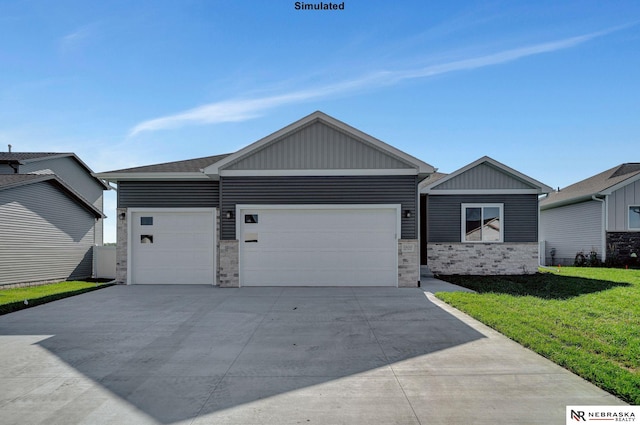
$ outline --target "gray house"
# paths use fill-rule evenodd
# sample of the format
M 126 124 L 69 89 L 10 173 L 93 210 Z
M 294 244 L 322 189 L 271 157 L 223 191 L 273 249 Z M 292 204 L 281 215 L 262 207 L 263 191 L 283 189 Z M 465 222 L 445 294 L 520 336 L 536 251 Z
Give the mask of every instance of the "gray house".
M 108 188 L 105 183 L 91 175 L 91 171 L 76 155 L 69 153 L 6 153 L 0 153 L 0 285 L 4 285 L 63 280 L 90 277 L 92 273 L 92 246 L 102 244 L 102 192 Z
M 596 253 L 598 260 L 623 264 L 640 254 L 640 163 L 625 163 L 552 193 L 540 202 L 541 239 L 545 241 L 545 264 L 573 264 L 577 254 L 581 252 L 588 256 L 592 251 Z
M 420 278 L 420 230 L 425 216 L 420 213 L 419 183 L 436 173 L 432 166 L 321 112 L 316 112 L 234 153 L 100 173 L 95 176 L 118 184 L 118 281 L 125 283 L 201 283 L 232 287 L 243 286 L 417 286 Z M 532 194 L 536 204 L 525 214 L 537 237 L 537 195 Z M 544 186 L 515 173 L 520 180 L 529 183 L 526 190 L 540 192 Z M 537 256 L 536 238 L 529 254 Z M 511 210 L 506 208 L 506 221 L 511 222 Z M 482 274 L 485 269 L 477 267 L 470 271 Z M 506 241 L 500 240 L 495 244 L 511 243 L 507 232 Z M 485 240 L 481 246 L 493 243 Z

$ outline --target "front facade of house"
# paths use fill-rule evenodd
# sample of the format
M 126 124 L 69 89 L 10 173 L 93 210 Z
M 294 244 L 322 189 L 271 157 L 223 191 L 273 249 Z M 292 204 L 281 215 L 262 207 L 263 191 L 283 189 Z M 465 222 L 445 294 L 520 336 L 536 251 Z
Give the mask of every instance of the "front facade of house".
M 422 243 L 422 260 L 435 274 L 486 274 L 495 275 L 536 273 L 539 264 L 538 237 L 538 197 L 551 188 L 488 157 L 484 157 L 448 175 L 436 175 L 424 182 L 421 189 L 423 222 Z
M 632 264 L 640 253 L 640 163 L 624 163 L 553 193 L 541 201 L 541 237 L 545 246 L 544 260 L 546 265 L 573 265 L 579 252 L 588 257 L 593 253 L 599 261 L 615 265 Z
M 432 166 L 321 112 L 316 112 L 234 153 L 103 173 L 96 176 L 118 183 L 118 281 L 125 283 L 204 283 L 228 287 L 249 286 L 375 286 L 416 287 L 420 278 L 420 230 L 424 224 L 420 211 L 419 184 L 436 172 Z M 537 203 L 533 226 L 537 233 Z

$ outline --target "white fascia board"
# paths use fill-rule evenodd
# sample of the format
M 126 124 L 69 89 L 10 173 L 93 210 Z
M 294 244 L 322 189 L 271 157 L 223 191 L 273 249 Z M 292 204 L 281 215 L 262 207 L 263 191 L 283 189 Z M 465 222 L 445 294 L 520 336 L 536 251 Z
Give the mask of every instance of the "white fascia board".
M 540 195 L 541 191 L 538 189 L 462 189 L 440 190 L 427 190 L 423 188 L 420 192 L 421 194 L 442 195 L 503 195 L 526 194 L 535 194 Z
M 552 188 L 534 179 L 519 172 L 518 171 L 487 156 L 483 156 L 477 160 L 430 184 L 425 185 L 421 190 L 422 193 L 426 193 L 435 187 L 458 176 L 459 175 L 481 164 L 486 162 L 512 176 L 524 181 L 533 186 L 539 188 L 538 193 L 548 193 L 553 192 Z
M 546 204 L 540 206 L 540 210 L 546 210 L 565 206 L 586 201 L 591 200 L 593 195 L 592 194 L 588 194 L 573 198 L 567 199 Z
M 416 175 L 418 170 L 412 169 L 296 169 L 292 170 L 220 170 L 220 176 L 225 177 L 262 176 L 260 177 L 293 176 L 355 176 L 378 175 Z
M 221 170 L 227 165 L 234 162 L 238 159 L 245 156 L 251 152 L 259 149 L 263 146 L 296 130 L 316 120 L 322 121 L 358 138 L 363 140 L 382 150 L 387 152 L 416 167 L 417 173 L 424 173 L 429 174 L 435 172 L 434 167 L 406 153 L 336 119 L 320 111 L 317 111 L 255 142 L 217 162 L 205 168 L 203 172 L 208 175 L 219 175 Z
M 638 173 L 638 174 L 616 184 L 598 193 L 598 195 L 610 195 L 617 190 L 618 190 L 636 181 L 640 180 L 640 173 Z
M 185 172 L 177 173 L 155 172 L 146 172 L 148 173 L 140 172 L 128 173 L 94 173 L 95 177 L 109 181 L 115 182 L 123 180 L 195 180 L 193 179 L 202 180 L 210 180 L 210 177 L 200 172 Z

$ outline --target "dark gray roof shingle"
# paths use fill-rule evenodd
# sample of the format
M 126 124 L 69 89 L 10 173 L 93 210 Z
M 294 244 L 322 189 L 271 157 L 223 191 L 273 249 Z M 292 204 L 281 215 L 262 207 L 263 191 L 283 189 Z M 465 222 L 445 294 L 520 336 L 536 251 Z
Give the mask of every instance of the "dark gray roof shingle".
M 50 157 L 57 157 L 72 156 L 75 154 L 69 153 L 54 153 L 32 152 L 0 152 L 0 163 L 18 162 L 27 161 L 49 158 Z
M 571 203 L 572 200 L 579 200 L 588 198 L 640 174 L 640 163 L 625 163 L 614 167 L 596 175 L 566 187 L 557 192 L 550 193 L 549 196 L 542 200 L 540 204 L 543 207 L 558 204 L 562 204 Z
M 163 172 L 171 173 L 172 172 L 200 172 L 200 170 L 221 160 L 230 155 L 231 154 L 221 154 L 223 155 L 218 155 L 178 161 L 135 167 L 111 171 L 108 173 L 140 173 Z

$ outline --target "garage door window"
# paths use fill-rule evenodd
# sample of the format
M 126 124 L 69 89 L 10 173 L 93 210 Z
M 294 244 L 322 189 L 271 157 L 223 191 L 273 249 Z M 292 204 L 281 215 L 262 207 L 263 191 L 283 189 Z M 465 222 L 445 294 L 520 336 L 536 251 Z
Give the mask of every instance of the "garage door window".
M 140 217 L 140 224 L 143 226 L 153 225 L 153 217 L 145 216 L 144 217 Z

